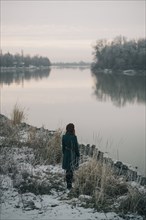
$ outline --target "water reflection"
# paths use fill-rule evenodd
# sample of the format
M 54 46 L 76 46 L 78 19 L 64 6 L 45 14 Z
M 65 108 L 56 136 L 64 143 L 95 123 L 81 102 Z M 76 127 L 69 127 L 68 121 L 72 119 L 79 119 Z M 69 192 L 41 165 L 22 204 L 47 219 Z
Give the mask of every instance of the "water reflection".
M 124 75 L 117 75 L 109 74 L 98 73 L 94 74 L 93 75 L 93 76 L 95 80 L 95 85 L 94 92 L 98 100 L 102 101 L 106 101 L 110 98 L 113 103 L 113 104 L 119 107 L 122 107 L 126 105 L 126 103 L 136 103 L 134 102 L 141 103 L 145 103 L 146 101 L 146 76 L 140 76 L 136 75 L 132 76 Z
M 35 69 L 25 70 L 21 69 L 16 71 L 8 70 L 10 71 L 1 72 L 0 75 L 0 85 L 2 88 L 3 84 L 10 85 L 13 83 L 22 84 L 24 80 L 29 81 L 32 79 L 35 79 L 37 81 L 43 78 L 47 78 L 50 75 L 51 69 L 49 68 L 45 69 Z

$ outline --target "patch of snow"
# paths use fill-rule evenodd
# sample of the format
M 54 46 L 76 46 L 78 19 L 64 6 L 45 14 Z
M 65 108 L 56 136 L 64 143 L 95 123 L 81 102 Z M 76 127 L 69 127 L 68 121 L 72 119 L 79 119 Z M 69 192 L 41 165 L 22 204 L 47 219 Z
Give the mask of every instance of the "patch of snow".
M 0 137 L 0 144 L 2 144 L 5 139 L 5 137 L 1 136 Z
M 29 136 L 28 131 L 20 130 L 19 133 L 19 137 L 20 137 L 19 141 L 22 143 L 24 143 L 28 141 Z
M 79 198 L 81 200 L 88 200 L 92 199 L 92 197 L 87 195 L 80 195 Z
M 7 176 L 3 176 L 3 182 L 2 187 L 4 188 L 1 203 L 1 220 L 23 220 L 25 219 L 30 220 L 34 219 L 38 220 L 42 219 L 43 220 L 49 219 L 56 220 L 64 220 L 62 219 L 69 220 L 67 219 L 74 220 L 72 219 L 83 220 L 123 220 L 123 218 L 119 217 L 116 213 L 112 212 L 106 213 L 98 212 L 91 208 L 85 208 L 81 207 L 82 202 L 79 200 L 83 198 L 90 199 L 90 196 L 80 195 L 80 199 L 75 198 L 69 199 L 65 197 L 61 200 L 61 196 L 57 195 L 57 192 L 54 191 L 54 195 L 35 195 L 29 192 L 30 193 L 19 194 L 15 189 L 11 187 L 11 179 Z M 128 219 L 143 220 L 140 216 L 133 218 L 133 215 Z M 67 190 L 64 194 L 67 195 Z
M 142 186 L 138 183 L 134 181 L 127 183 L 131 186 L 133 187 L 131 188 L 136 188 L 140 193 L 145 194 L 146 192 L 146 187 Z
M 13 193 L 9 199 L 4 203 L 2 203 L 1 208 L 1 220 L 6 220 L 4 219 L 10 220 L 14 219 L 18 220 L 29 219 L 27 220 L 34 219 L 46 219 L 61 220 L 66 219 L 91 220 L 105 220 L 103 219 L 110 220 L 123 220 L 123 219 L 119 217 L 114 213 L 99 213 L 90 208 L 85 209 L 85 208 L 79 206 L 75 206 L 71 204 L 67 204 L 66 200 L 60 201 L 57 197 L 57 199 L 50 195 L 44 195 L 40 197 L 42 198 L 37 197 L 31 193 L 28 193 L 24 195 L 22 195 L 22 199 L 17 193 L 17 195 Z M 29 205 L 34 206 L 34 209 L 29 209 Z

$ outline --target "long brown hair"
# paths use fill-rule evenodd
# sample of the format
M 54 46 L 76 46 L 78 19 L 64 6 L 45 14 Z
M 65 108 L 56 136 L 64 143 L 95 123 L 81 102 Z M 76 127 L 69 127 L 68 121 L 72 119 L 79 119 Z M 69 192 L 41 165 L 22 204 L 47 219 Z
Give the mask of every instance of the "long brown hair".
M 66 127 L 66 133 L 69 133 L 75 135 L 75 128 L 73 123 L 69 123 Z

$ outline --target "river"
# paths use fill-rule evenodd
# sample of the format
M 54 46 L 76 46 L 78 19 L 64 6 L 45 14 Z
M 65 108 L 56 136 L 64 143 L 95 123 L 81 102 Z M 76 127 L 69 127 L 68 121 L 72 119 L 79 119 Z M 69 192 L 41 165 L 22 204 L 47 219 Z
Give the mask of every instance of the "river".
M 146 108 L 145 77 L 141 76 L 112 75 L 104 74 L 94 75 L 89 68 L 57 68 L 53 67 L 49 70 L 46 70 L 34 72 L 16 72 L 2 73 L 1 76 L 0 88 L 1 94 L 1 113 L 9 117 L 13 108 L 16 103 L 21 106 L 24 110 L 27 118 L 26 122 L 38 127 L 44 126 L 50 130 L 55 130 L 59 128 L 64 130 L 67 123 L 72 122 L 75 124 L 76 132 L 79 143 L 90 144 L 94 144 L 101 150 L 105 152 L 114 159 L 124 161 L 122 162 L 130 164 L 134 167 L 138 167 L 138 170 L 144 175 L 146 175 L 146 154 L 145 131 L 145 112 Z

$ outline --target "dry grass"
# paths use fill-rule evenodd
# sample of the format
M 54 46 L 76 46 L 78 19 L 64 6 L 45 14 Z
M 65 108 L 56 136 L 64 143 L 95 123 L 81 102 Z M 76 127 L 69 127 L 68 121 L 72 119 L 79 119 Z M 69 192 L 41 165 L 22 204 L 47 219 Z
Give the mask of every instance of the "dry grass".
M 116 177 L 112 168 L 109 164 L 104 163 L 93 158 L 92 158 L 87 162 L 82 164 L 77 172 L 76 171 L 75 178 L 75 192 L 79 195 L 81 194 L 88 195 L 92 196 L 94 204 L 96 208 L 102 207 L 106 208 L 105 204 L 110 203 L 113 198 L 117 196 L 125 193 L 128 191 L 126 183 L 122 183 L 120 179 L 117 176 Z
M 124 180 L 124 177 L 119 176 L 115 174 L 114 170 L 111 165 L 101 161 L 98 161 L 93 157 L 79 166 L 81 167 L 76 171 L 75 175 L 74 192 L 77 196 L 82 195 L 87 195 L 91 196 L 94 207 L 99 211 L 114 211 L 118 213 L 135 213 L 146 217 L 146 191 L 141 192 L 139 188 L 134 187 Z
M 24 109 L 23 109 L 19 106 L 17 105 L 19 104 L 15 104 L 11 114 L 11 121 L 13 125 L 16 125 L 21 123 L 25 120 L 25 116 Z
M 35 163 L 38 164 L 54 164 L 54 165 L 61 162 L 62 157 L 61 142 L 61 138 L 62 132 L 59 128 L 53 135 L 48 135 L 48 133 L 38 132 L 37 131 L 35 128 L 30 128 L 30 129 L 28 137 L 28 141 L 33 148 L 34 149 L 35 159 Z
M 60 129 L 58 129 L 54 134 L 52 138 L 50 140 L 48 144 L 48 148 L 47 149 L 49 150 L 47 150 L 49 161 L 52 164 L 56 164 L 57 162 L 57 164 L 61 162 L 62 156 L 61 141 L 62 130 Z
M 146 193 L 142 192 L 140 192 L 140 190 L 138 188 L 134 187 L 128 186 L 128 191 L 127 195 L 120 200 L 120 203 L 119 210 L 123 213 L 131 212 L 146 216 Z

